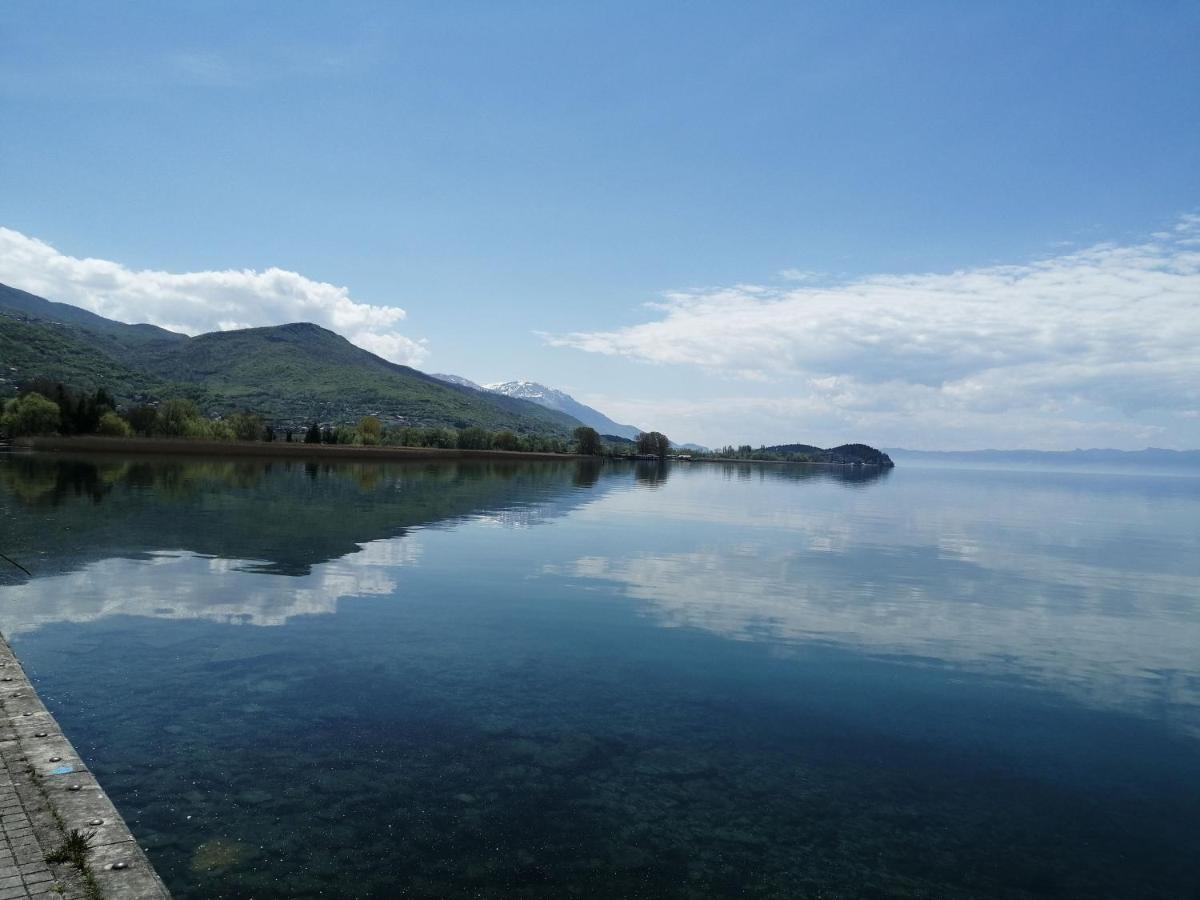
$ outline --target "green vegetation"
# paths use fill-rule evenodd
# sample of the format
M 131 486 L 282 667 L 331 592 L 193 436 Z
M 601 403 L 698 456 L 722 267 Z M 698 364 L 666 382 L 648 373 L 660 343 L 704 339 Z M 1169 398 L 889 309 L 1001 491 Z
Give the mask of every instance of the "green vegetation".
M 666 435 L 656 431 L 639 433 L 635 443 L 638 456 L 654 456 L 660 459 L 666 458 L 670 451 L 670 441 Z
M 18 383 L 30 382 L 39 376 L 90 390 L 105 385 L 116 391 L 120 399 L 134 401 L 170 395 L 173 390 L 182 390 L 157 377 L 140 371 L 97 348 L 98 341 L 95 336 L 71 327 L 19 318 L 0 308 L 0 360 L 4 361 L 0 373 L 0 390 L 7 384 L 10 393 Z
M 251 441 L 263 439 L 265 435 L 265 425 L 261 417 L 248 411 L 237 411 L 226 420 L 236 440 Z
M 83 832 L 77 829 L 71 829 L 65 836 L 59 847 L 45 856 L 46 862 L 53 864 L 70 864 L 82 870 L 86 867 L 88 855 L 91 850 L 91 843 L 95 835 L 94 831 Z
M 133 435 L 133 429 L 129 423 L 113 411 L 106 411 L 101 417 L 97 426 L 96 433 L 102 436 L 113 437 L 128 437 Z
M 103 387 L 88 394 L 40 381 L 36 384 L 56 401 L 37 391 L 27 391 L 6 403 L 0 418 L 0 432 L 12 435 L 63 434 L 98 434 L 111 437 L 144 436 L 224 441 L 274 441 L 277 428 L 264 423 L 263 417 L 243 409 L 224 417 L 205 418 L 195 401 L 181 398 L 168 399 L 156 408 L 146 404 L 129 407 L 122 415 L 113 409 L 113 399 Z M 650 457 L 662 460 L 674 456 L 668 436 L 656 431 L 639 434 L 635 442 L 607 439 L 592 428 L 582 425 L 573 430 L 570 441 L 557 434 L 519 434 L 507 429 L 493 431 L 475 425 L 455 429 L 437 426 L 384 425 L 376 415 L 360 417 L 356 426 L 314 422 L 302 429 L 302 441 L 309 444 L 515 451 L 589 455 L 613 458 Z M 689 459 L 778 461 L 841 465 L 893 467 L 888 455 L 864 444 L 848 444 L 828 449 L 802 444 L 754 448 L 749 445 L 681 455 Z M 293 429 L 283 426 L 283 440 L 293 441 Z
M 384 424 L 462 429 L 474 427 L 523 435 L 542 433 L 566 438 L 579 423 L 570 416 L 518 398 L 482 393 L 434 379 L 416 370 L 387 361 L 353 345 L 331 331 L 305 323 L 213 333 L 190 338 L 150 326 L 121 324 L 65 304 L 56 304 L 0 284 L 0 396 L 39 379 L 71 385 L 84 392 L 106 387 L 120 406 L 155 406 L 172 399 L 191 400 L 204 416 L 226 418 L 247 409 L 296 431 L 314 421 L 349 423 L 374 415 Z M 136 433 L 148 431 L 130 420 Z
M 38 393 L 32 392 L 10 400 L 5 404 L 3 413 L 0 417 L 0 428 L 7 433 L 15 435 L 33 435 L 58 431 L 61 425 L 60 409 L 57 404 Z
M 82 895 L 88 900 L 103 900 L 104 895 L 96 879 L 88 858 L 92 849 L 91 844 L 96 832 L 81 832 L 77 829 L 67 830 L 66 824 L 56 804 L 52 802 L 44 784 L 44 779 L 32 765 L 27 762 L 25 770 L 31 784 L 41 796 L 58 830 L 63 836 L 63 843 L 44 858 L 51 864 L 72 864 L 78 869 L 82 882 Z M 57 882 L 49 889 L 55 893 L 65 893 L 66 886 Z
M 753 447 L 749 445 L 729 446 L 705 453 L 695 452 L 691 455 L 695 458 L 765 461 L 777 461 L 837 465 L 866 465 L 890 468 L 895 465 L 888 455 L 868 445 L 855 443 L 826 449 L 806 444 L 794 444 Z
M 578 453 L 586 455 L 600 455 L 603 451 L 603 445 L 600 434 L 594 428 L 587 426 L 582 426 L 575 429 L 573 433 Z
M 25 391 L 5 404 L 0 420 L 0 433 L 16 436 L 47 434 L 95 434 L 114 437 L 143 436 L 225 441 L 274 441 L 277 437 L 275 427 L 265 424 L 261 416 L 242 409 L 226 417 L 204 417 L 195 401 L 179 398 L 168 399 L 156 407 L 144 404 L 127 408 L 122 414 L 113 409 L 113 399 L 103 387 L 93 392 L 78 392 L 59 384 L 48 385 L 41 380 L 37 384 L 57 401 L 37 392 Z M 459 429 L 441 427 L 385 426 L 377 416 L 363 416 L 356 426 L 313 423 L 304 428 L 302 440 L 308 444 L 379 446 L 562 453 L 572 452 L 574 446 L 559 434 L 517 434 L 509 430 L 492 431 L 472 425 Z M 284 441 L 292 441 L 292 428 L 282 427 Z

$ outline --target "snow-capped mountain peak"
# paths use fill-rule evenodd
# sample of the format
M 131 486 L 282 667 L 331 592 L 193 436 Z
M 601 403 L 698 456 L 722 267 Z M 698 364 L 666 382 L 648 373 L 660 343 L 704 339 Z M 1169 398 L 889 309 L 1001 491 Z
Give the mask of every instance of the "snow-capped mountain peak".
M 493 392 L 535 403 L 544 407 L 566 413 L 584 424 L 594 428 L 602 434 L 614 435 L 634 439 L 641 430 L 634 426 L 617 423 L 599 411 L 576 400 L 567 393 L 530 380 L 516 380 L 479 385 L 461 376 L 433 372 L 432 377 L 448 383 L 477 390 Z
M 444 382 L 481 391 L 487 390 L 486 388 L 464 377 L 451 374 L 437 373 L 430 373 L 430 377 L 437 379 Z
M 434 373 L 433 377 L 452 384 L 496 393 L 533 402 L 545 407 L 566 413 L 584 424 L 594 428 L 601 433 L 629 438 L 634 438 L 642 430 L 634 426 L 617 423 L 599 411 L 579 402 L 566 393 L 537 382 L 523 379 L 480 385 L 460 376 Z
M 575 403 L 574 399 L 565 393 L 536 382 L 525 380 L 506 381 L 484 385 L 487 390 L 540 403 L 541 405 L 556 409 L 562 409 L 564 404 Z

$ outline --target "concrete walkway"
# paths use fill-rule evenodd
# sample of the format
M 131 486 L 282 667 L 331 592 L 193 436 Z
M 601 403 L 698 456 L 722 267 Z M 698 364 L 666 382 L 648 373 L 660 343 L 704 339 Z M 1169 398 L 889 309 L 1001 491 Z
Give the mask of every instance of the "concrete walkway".
M 33 898 L 44 900 L 161 900 L 170 896 L 117 811 L 37 695 L 6 642 L 0 638 L 0 899 Z M 63 863 L 47 863 L 46 856 L 58 849 L 72 829 L 91 834 L 85 870 Z

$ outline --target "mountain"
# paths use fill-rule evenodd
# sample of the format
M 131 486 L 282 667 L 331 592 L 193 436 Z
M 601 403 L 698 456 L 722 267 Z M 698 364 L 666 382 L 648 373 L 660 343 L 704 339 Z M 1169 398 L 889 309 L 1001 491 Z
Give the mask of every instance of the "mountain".
M 122 404 L 180 396 L 192 398 L 208 413 L 225 413 L 244 406 L 273 420 L 349 422 L 368 414 L 421 426 L 482 427 L 492 430 L 510 429 L 522 433 L 567 434 L 580 423 L 568 414 L 520 399 L 446 383 L 411 368 L 391 363 L 314 324 L 303 323 L 211 333 L 190 337 L 147 325 L 129 325 L 0 285 L 0 390 L 11 391 L 19 383 L 41 376 L 80 388 L 107 387 Z
M 100 334 L 59 322 L 40 321 L 0 306 L 0 395 L 13 393 L 21 382 L 42 376 L 71 385 L 92 389 L 104 385 L 124 402 L 142 402 L 153 397 L 180 395 L 162 380 L 129 364 L 123 351 L 110 353 L 100 348 L 105 340 Z
M 619 424 L 597 410 L 579 402 L 566 393 L 535 382 L 525 381 L 510 381 L 490 384 L 483 386 L 489 391 L 533 402 L 546 408 L 562 412 L 595 429 L 602 434 L 609 434 L 633 439 L 643 430 L 634 426 Z
M 439 373 L 430 373 L 430 377 L 437 379 L 444 382 L 478 391 L 486 391 L 487 389 L 480 385 L 464 377 L 451 374 Z
M 0 311 L 22 313 L 26 318 L 86 330 L 92 337 L 101 337 L 101 349 L 108 351 L 157 343 L 175 343 L 187 340 L 187 336 L 148 324 L 130 325 L 105 318 L 86 310 L 64 303 L 50 301 L 27 292 L 0 283 Z
M 1011 450 L 945 451 L 921 451 L 893 448 L 887 452 L 901 458 L 917 461 L 989 464 L 1005 464 L 1059 466 L 1147 466 L 1171 468 L 1188 467 L 1200 468 L 1200 450 L 1181 451 L 1155 448 L 1148 448 L 1138 451 L 1126 451 L 1110 449 L 1077 449 L 1069 451 Z

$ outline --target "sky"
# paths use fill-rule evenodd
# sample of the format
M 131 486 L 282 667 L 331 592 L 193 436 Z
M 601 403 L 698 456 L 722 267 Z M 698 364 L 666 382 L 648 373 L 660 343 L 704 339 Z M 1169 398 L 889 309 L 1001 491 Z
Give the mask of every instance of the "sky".
M 330 3 L 8 2 L 0 7 L 0 281 L 125 321 L 148 321 L 190 333 L 301 320 L 318 322 L 385 358 L 486 383 L 529 378 L 566 391 L 621 421 L 706 445 L 843 442 L 923 449 L 1200 447 L 1200 59 L 1200 5 L 1192 3 L 601 3 L 544 2 Z

